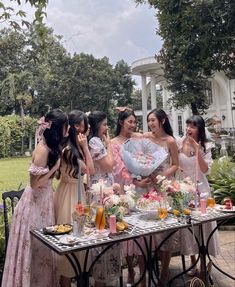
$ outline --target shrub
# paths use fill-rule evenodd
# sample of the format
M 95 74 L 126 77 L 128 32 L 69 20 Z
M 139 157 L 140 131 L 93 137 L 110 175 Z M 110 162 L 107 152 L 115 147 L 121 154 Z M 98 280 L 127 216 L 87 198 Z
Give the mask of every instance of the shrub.
M 214 190 L 214 196 L 216 200 L 217 203 L 222 204 L 225 197 L 230 197 L 233 201 L 235 204 L 235 165 L 226 157 L 221 157 L 214 165 L 211 174 L 208 178 L 209 182 L 211 186 Z
M 24 137 L 25 141 L 28 142 L 30 136 L 34 136 L 35 127 L 36 125 L 37 120 L 29 117 L 25 117 L 24 119 L 25 125 L 23 128 L 21 125 L 21 120 L 19 116 L 15 115 L 7 115 L 9 116 L 0 117 L 0 158 L 3 157 L 7 157 L 21 153 L 22 138 Z

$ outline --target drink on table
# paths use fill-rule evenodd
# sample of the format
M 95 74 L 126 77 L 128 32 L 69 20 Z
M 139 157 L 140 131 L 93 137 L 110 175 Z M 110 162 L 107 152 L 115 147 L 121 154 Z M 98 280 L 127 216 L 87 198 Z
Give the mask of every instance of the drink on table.
M 159 218 L 162 220 L 166 218 L 168 213 L 167 208 L 161 207 L 158 209 L 159 214 Z
M 106 222 L 105 217 L 105 215 L 104 208 L 100 206 L 98 207 L 97 208 L 96 215 L 96 219 L 95 221 L 97 229 L 100 231 L 104 230 Z
M 214 208 L 215 206 L 215 199 L 210 197 L 207 199 L 207 206 L 211 208 Z

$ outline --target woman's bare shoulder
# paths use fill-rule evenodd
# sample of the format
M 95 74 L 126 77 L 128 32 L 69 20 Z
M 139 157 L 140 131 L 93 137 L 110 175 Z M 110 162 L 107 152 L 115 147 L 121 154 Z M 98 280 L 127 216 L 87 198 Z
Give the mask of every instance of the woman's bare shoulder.
M 132 134 L 132 138 L 142 138 L 145 136 L 141 133 L 139 132 L 135 132 Z
M 152 133 L 150 132 L 145 132 L 143 135 L 144 138 L 151 139 L 152 137 Z
M 113 137 L 115 138 L 111 139 L 111 144 L 118 144 L 119 142 L 118 137 Z

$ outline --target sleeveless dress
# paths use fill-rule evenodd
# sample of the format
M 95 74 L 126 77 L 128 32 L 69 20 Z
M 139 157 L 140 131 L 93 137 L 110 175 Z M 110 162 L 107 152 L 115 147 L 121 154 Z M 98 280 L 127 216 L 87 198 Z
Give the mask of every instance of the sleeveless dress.
M 184 178 L 189 176 L 194 183 L 196 180 L 196 156 L 194 155 L 189 157 L 182 152 L 183 139 L 178 139 L 179 155 L 179 162 L 182 172 L 178 174 L 179 179 Z M 181 229 L 180 232 L 180 250 L 183 255 L 189 255 L 198 254 L 198 247 L 193 238 L 192 234 L 186 229 Z M 198 178 L 200 183 L 198 187 L 201 194 L 206 197 L 211 195 L 210 187 L 205 173 L 204 173 L 199 170 L 198 173 Z M 218 232 L 216 231 L 212 237 L 210 241 L 209 248 L 209 253 L 213 256 L 217 256 L 220 252 L 218 240 Z M 212 159 L 211 150 L 212 144 L 208 143 L 206 145 L 206 152 L 204 152 L 202 148 L 201 152 L 204 159 L 207 163 L 209 168 L 208 175 L 213 162 Z M 204 240 L 205 244 L 211 232 L 216 226 L 216 222 L 211 222 L 203 224 Z M 195 235 L 199 235 L 199 229 L 194 227 Z
M 176 251 L 178 247 L 179 236 L 178 231 L 172 235 L 161 247 L 160 250 L 167 251 Z M 171 166 L 171 161 L 170 152 L 166 144 L 165 146 L 160 146 L 164 148 L 167 154 L 168 155 L 166 159 L 157 169 L 157 174 L 161 174 L 160 175 Z M 172 232 L 170 231 L 164 231 L 164 232 L 157 234 L 154 237 L 154 242 L 156 247 Z M 170 179 L 173 177 L 169 177 Z
M 61 171 L 61 175 L 60 182 L 54 194 L 55 219 L 55 224 L 63 224 L 72 223 L 72 214 L 75 209 L 75 207 L 78 202 L 78 179 L 73 177 L 69 175 L 70 166 L 67 166 L 63 159 L 62 159 L 60 171 Z M 70 278 L 75 276 L 74 270 L 69 262 L 65 256 L 57 256 L 58 274 Z M 82 250 L 81 252 L 76 252 L 76 255 L 82 267 L 83 263 L 85 254 Z M 85 203 L 85 192 L 84 187 L 81 195 L 82 203 L 86 204 Z
M 103 256 L 98 259 L 93 268 L 92 274 L 95 281 L 105 283 L 108 287 L 112 281 L 117 281 L 121 274 L 121 264 L 120 251 L 117 244 L 115 245 L 105 252 Z M 107 151 L 102 141 L 99 137 L 94 137 L 90 139 L 89 144 L 90 152 L 94 162 L 95 174 L 91 178 L 92 183 L 96 183 L 101 179 L 105 180 L 107 185 L 111 186 L 114 182 L 113 175 L 102 170 L 100 166 L 95 161 L 100 160 L 107 155 Z M 97 255 L 103 251 L 104 247 L 100 247 L 92 249 L 92 256 L 94 260 Z
M 55 261 L 53 252 L 30 234 L 30 228 L 41 228 L 54 224 L 53 190 L 51 180 L 48 180 L 45 184 L 37 188 L 33 189 L 28 185 L 23 194 L 15 209 L 13 220 L 11 226 L 9 239 L 4 270 L 2 282 L 2 287 L 52 287 L 57 286 L 56 277 Z M 39 167 L 32 163 L 29 168 L 29 173 L 33 175 L 43 175 L 49 172 L 49 168 Z

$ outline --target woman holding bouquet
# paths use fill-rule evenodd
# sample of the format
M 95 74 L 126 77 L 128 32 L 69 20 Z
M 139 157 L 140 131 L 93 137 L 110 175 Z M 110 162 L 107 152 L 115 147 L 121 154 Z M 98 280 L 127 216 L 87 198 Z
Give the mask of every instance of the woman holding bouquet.
M 164 148 L 167 154 L 167 158 L 157 169 L 151 176 L 154 182 L 156 175 L 159 174 L 168 178 L 173 177 L 178 169 L 179 162 L 178 157 L 178 149 L 175 138 L 174 140 L 173 133 L 168 117 L 164 111 L 160 109 L 161 110 L 154 109 L 148 114 L 147 119 L 148 125 L 150 132 L 145 133 L 144 136 L 150 140 L 155 144 Z M 167 240 L 167 241 L 161 248 L 161 271 L 160 278 L 161 282 L 166 282 L 168 277 L 169 267 L 171 256 L 171 252 L 175 247 L 176 236 L 174 235 Z M 156 236 L 155 237 L 157 242 L 161 242 L 168 234 L 168 232 L 165 232 Z
M 62 159 L 60 171 L 60 182 L 54 195 L 55 213 L 55 218 L 56 224 L 64 224 L 72 222 L 72 215 L 78 202 L 86 204 L 86 194 L 83 185 L 83 181 L 81 174 L 81 173 L 94 174 L 94 169 L 93 162 L 89 151 L 86 134 L 88 127 L 88 119 L 85 113 L 81 111 L 75 110 L 68 114 L 70 129 L 66 144 L 62 153 Z M 74 272 L 67 259 L 63 256 L 58 256 L 58 272 L 61 276 L 61 287 L 69 287 L 72 283 L 70 278 L 74 276 Z M 79 183 L 81 187 L 80 194 L 78 194 L 78 189 Z M 78 256 L 81 261 L 82 259 L 82 251 Z M 81 172 L 79 174 L 79 168 L 81 168 Z
M 114 182 L 112 173 L 113 165 L 113 157 L 111 144 L 108 132 L 107 116 L 104 112 L 100 111 L 90 112 L 89 117 L 90 132 L 89 137 L 89 146 L 91 155 L 94 162 L 95 171 L 93 176 L 91 178 L 92 183 L 97 183 L 101 179 L 105 181 L 106 185 L 112 186 Z M 103 256 L 98 259 L 93 268 L 93 276 L 95 280 L 95 287 L 99 287 L 108 286 L 112 281 L 116 281 L 119 279 L 121 271 L 121 265 L 119 248 L 115 245 L 105 252 Z M 95 258 L 103 249 L 103 247 L 92 249 L 92 256 Z
M 123 108 L 118 108 L 118 116 L 115 137 L 111 140 L 112 145 L 114 160 L 113 173 L 115 182 L 120 184 L 123 190 L 125 185 L 130 185 L 131 183 L 135 184 L 138 188 L 145 188 L 149 187 L 151 183 L 151 179 L 147 177 L 145 179 L 139 180 L 133 179 L 123 161 L 121 153 L 123 145 L 127 140 L 135 138 L 139 139 L 143 138 L 143 135 L 135 132 L 136 128 L 136 116 L 133 110 L 124 106 Z M 122 254 L 126 258 L 128 269 L 128 283 L 134 283 L 134 279 L 135 273 L 133 265 L 133 256 L 138 254 L 139 260 L 139 265 L 141 275 L 144 271 L 144 259 L 139 249 L 132 240 L 130 240 L 122 243 Z M 141 283 L 142 287 L 146 286 L 145 278 Z
M 179 153 L 179 161 L 180 165 L 179 178 L 190 177 L 194 183 L 198 184 L 198 190 L 201 198 L 205 198 L 211 195 L 209 184 L 206 175 L 209 174 L 212 163 L 212 159 L 211 150 L 212 144 L 208 143 L 206 137 L 205 127 L 205 123 L 202 117 L 198 115 L 195 115 L 186 120 L 186 137 L 184 137 L 178 141 Z M 195 254 L 199 253 L 198 252 L 198 247 L 196 243 L 193 244 L 194 241 L 191 233 L 187 229 L 180 231 L 181 239 L 181 250 L 182 254 L 187 255 L 191 255 L 191 264 L 194 265 L 196 261 Z M 219 254 L 219 250 L 218 237 L 216 232 L 210 240 L 209 248 L 208 252 L 213 256 L 217 256 Z M 216 226 L 216 222 L 211 222 L 203 225 L 204 241 L 205 243 L 208 237 L 211 232 Z M 195 265 L 193 269 L 190 273 L 193 275 L 198 271 Z
M 40 126 L 38 130 L 39 143 L 35 148 L 32 158 L 32 162 L 29 167 L 30 183 L 26 188 L 20 200 L 16 206 L 11 227 L 2 282 L 3 287 L 42 287 L 53 287 L 58 286 L 56 280 L 56 273 L 54 257 L 51 251 L 36 239 L 30 235 L 30 229 L 35 227 L 39 229 L 50 225 L 54 225 L 54 218 L 53 195 L 52 179 L 56 171 L 59 167 L 62 147 L 61 146 L 64 139 L 68 132 L 68 120 L 67 115 L 57 108 L 47 113 L 46 116 L 40 119 Z

